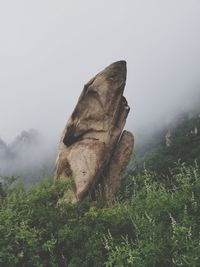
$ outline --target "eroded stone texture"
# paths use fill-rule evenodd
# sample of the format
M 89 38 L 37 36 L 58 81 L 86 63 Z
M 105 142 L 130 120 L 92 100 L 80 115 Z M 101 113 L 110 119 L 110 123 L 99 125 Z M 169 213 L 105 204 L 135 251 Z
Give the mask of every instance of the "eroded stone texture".
M 97 182 L 101 181 L 105 171 L 111 169 L 116 170 L 112 159 L 113 153 L 119 162 L 120 161 L 121 170 L 118 169 L 111 179 L 113 188 L 110 192 L 115 192 L 119 185 L 116 186 L 114 181 L 116 177 L 116 184 L 119 184 L 119 177 L 130 157 L 130 153 L 126 148 L 128 142 L 132 152 L 133 140 L 127 132 L 123 134 L 120 142 L 119 139 L 123 130 L 127 116 L 129 112 L 129 107 L 126 100 L 123 96 L 124 89 L 126 81 L 126 61 L 119 61 L 110 65 L 92 79 L 86 84 L 75 108 L 62 134 L 59 147 L 59 152 L 56 164 L 55 179 L 66 179 L 73 176 L 75 185 L 73 191 L 69 194 L 74 196 L 70 198 L 74 202 L 81 200 L 94 189 Z M 110 180 L 108 176 L 107 181 Z
M 108 201 L 113 199 L 113 198 L 119 189 L 121 184 L 121 182 L 123 175 L 123 171 L 124 171 L 128 164 L 133 151 L 134 139 L 132 132 L 124 131 L 117 145 L 111 158 L 111 160 L 107 168 L 104 173 L 101 183 L 101 184 L 103 188 L 103 196 L 104 200 Z

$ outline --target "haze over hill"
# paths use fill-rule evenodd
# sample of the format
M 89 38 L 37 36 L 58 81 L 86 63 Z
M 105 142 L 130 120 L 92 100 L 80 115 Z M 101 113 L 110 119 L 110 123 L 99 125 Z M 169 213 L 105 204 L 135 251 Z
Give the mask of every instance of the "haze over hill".
M 109 0 L 95 1 L 87 0 L 83 2 L 69 1 L 38 1 L 10 0 L 0 3 L 0 28 L 1 32 L 0 67 L 1 110 L 0 115 L 1 128 L 0 132 L 1 144 L 1 151 L 0 174 L 12 174 L 14 169 L 16 173 L 22 172 L 27 174 L 28 166 L 40 170 L 43 161 L 49 158 L 49 154 L 54 155 L 63 128 L 72 112 L 84 85 L 89 78 L 107 65 L 115 61 L 123 59 L 127 60 L 128 74 L 125 95 L 131 108 L 127 127 L 136 135 L 136 143 L 142 142 L 173 119 L 178 114 L 192 107 L 197 99 L 197 95 L 200 90 L 200 15 L 200 1 L 175 0 L 163 1 L 130 0 L 124 1 Z M 43 136 L 38 144 L 20 144 L 20 148 L 16 153 L 13 141 L 23 130 L 28 131 L 32 128 L 37 129 Z M 14 152 L 15 156 L 14 161 L 7 158 L 12 157 Z
M 27 131 L 22 131 L 12 142 L 8 144 L 0 138 L 0 176 L 13 176 L 17 177 L 22 178 L 25 184 L 31 184 L 37 182 L 38 180 L 52 175 L 56 153 L 56 146 L 51 141 L 50 143 L 37 131 L 33 129 Z

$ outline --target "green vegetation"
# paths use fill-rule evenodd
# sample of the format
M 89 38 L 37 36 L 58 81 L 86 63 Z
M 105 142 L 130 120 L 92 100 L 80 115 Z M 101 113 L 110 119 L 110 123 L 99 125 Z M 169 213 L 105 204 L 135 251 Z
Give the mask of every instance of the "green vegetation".
M 200 110 L 198 113 L 197 111 L 192 113 L 187 113 L 181 116 L 170 124 L 167 128 L 157 133 L 150 137 L 145 145 L 143 143 L 140 147 L 136 147 L 134 158 L 132 159 L 131 166 L 135 166 L 135 170 L 130 173 L 135 174 L 142 171 L 144 167 L 152 171 L 157 172 L 160 177 L 166 178 L 166 176 L 170 176 L 170 169 L 175 167 L 175 162 L 181 161 L 191 165 L 195 159 L 200 165 Z M 170 132 L 171 145 L 167 146 L 166 143 L 166 134 Z
M 158 176 L 153 173 L 146 171 L 136 176 L 126 176 L 117 200 L 108 207 L 101 207 L 100 202 L 91 202 L 87 199 L 82 203 L 74 205 L 63 203 L 58 204 L 58 199 L 70 185 L 66 183 L 53 184 L 50 179 L 45 181 L 26 190 L 19 184 L 9 186 L 2 182 L 0 188 L 0 266 L 13 267 L 18 266 L 22 267 L 63 266 L 75 267 L 130 266 L 144 267 L 200 266 L 200 223 L 200 170 L 198 166 L 190 167 L 181 164 L 176 167 L 172 176 L 171 183 L 167 185 L 161 182 Z
M 166 129 L 152 137 L 146 145 L 136 150 L 136 155 L 132 160 L 123 181 L 120 192 L 114 201 L 105 206 L 100 198 L 95 202 L 88 199 L 76 205 L 58 201 L 72 184 L 64 182 L 54 183 L 50 178 L 27 189 L 22 183 L 18 182 L 12 177 L 0 178 L 0 266 L 11 267 L 100 267 L 174 267 L 178 266 L 189 267 L 200 267 L 200 166 L 200 120 L 199 111 L 195 114 L 182 116 L 180 120 Z M 170 132 L 171 144 L 166 147 L 165 138 L 166 132 Z

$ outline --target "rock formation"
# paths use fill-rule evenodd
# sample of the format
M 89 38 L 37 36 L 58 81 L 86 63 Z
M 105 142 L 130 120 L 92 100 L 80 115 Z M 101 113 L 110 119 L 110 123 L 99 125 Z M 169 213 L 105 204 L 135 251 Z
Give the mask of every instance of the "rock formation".
M 129 161 L 133 147 L 133 135 L 129 132 L 123 130 L 126 120 L 128 114 L 130 109 L 123 95 L 126 79 L 126 61 L 119 61 L 112 64 L 99 73 L 86 84 L 75 108 L 64 130 L 60 140 L 58 157 L 56 162 L 55 175 L 55 179 L 67 179 L 72 177 L 74 181 L 74 187 L 70 192 L 66 192 L 66 196 L 70 201 L 75 202 L 82 200 L 87 195 L 92 195 L 99 183 L 101 184 L 104 191 L 108 193 L 109 197 L 115 194 L 119 187 L 123 171 Z
M 172 141 L 172 135 L 170 130 L 169 129 L 165 136 L 165 143 L 166 147 L 170 147 L 171 146 L 173 142 Z

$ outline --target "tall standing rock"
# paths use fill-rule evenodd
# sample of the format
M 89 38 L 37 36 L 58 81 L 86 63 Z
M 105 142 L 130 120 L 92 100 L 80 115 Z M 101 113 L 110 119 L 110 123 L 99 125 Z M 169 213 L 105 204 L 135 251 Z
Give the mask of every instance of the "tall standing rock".
M 129 161 L 133 147 L 133 137 L 131 133 L 125 132 L 122 134 L 126 119 L 130 109 L 123 95 L 126 79 L 126 61 L 119 61 L 110 65 L 98 74 L 86 84 L 75 108 L 64 130 L 60 141 L 58 157 L 56 162 L 55 179 L 67 179 L 71 176 L 74 180 L 74 187 L 70 192 L 66 192 L 72 202 L 76 202 L 82 200 L 86 195 L 91 194 L 97 184 L 101 183 L 106 187 L 111 186 L 109 193 L 114 195 L 120 185 L 121 173 Z

